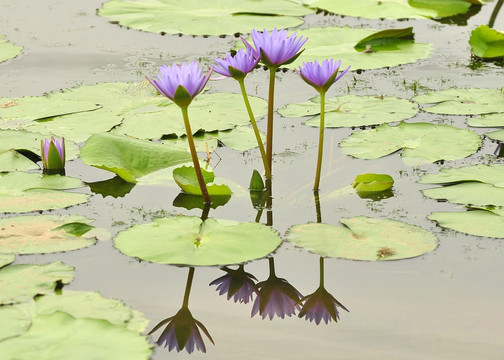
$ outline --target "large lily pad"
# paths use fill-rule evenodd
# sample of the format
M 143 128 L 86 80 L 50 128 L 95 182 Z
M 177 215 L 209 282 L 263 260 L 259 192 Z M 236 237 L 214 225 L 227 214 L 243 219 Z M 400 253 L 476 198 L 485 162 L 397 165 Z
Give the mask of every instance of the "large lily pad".
M 183 2 L 175 0 L 148 0 L 134 1 L 112 0 L 107 2 L 99 9 L 98 14 L 122 25 L 140 30 L 159 33 L 175 34 L 179 33 L 193 35 L 219 35 L 239 33 L 249 33 L 252 28 L 260 29 L 287 28 L 298 26 L 304 22 L 298 17 L 314 12 L 307 8 L 288 0 L 244 0 L 240 1 L 228 0 L 213 0 L 211 6 L 204 0 L 187 0 Z
M 499 31 L 491 28 L 485 25 L 481 25 L 472 31 L 470 36 L 469 43 L 471 46 L 471 52 L 475 55 L 481 58 L 491 58 L 504 57 L 504 32 Z
M 114 239 L 116 247 L 126 255 L 157 263 L 170 264 L 180 264 L 202 266 L 235 264 L 266 256 L 273 251 L 281 244 L 282 240 L 274 230 L 259 223 L 240 223 L 228 220 L 218 220 L 210 218 L 204 221 L 197 217 L 181 216 L 167 218 L 159 218 L 148 224 L 136 225 L 118 234 Z
M 464 89 L 453 88 L 445 90 L 433 92 L 414 97 L 413 100 L 419 103 L 436 103 L 436 105 L 423 109 L 424 111 L 432 113 L 460 115 L 470 115 L 485 114 L 499 112 L 504 112 L 504 94 L 502 91 L 491 89 L 476 88 Z
M 481 143 L 480 137 L 473 132 L 448 125 L 436 125 L 428 123 L 402 123 L 397 126 L 391 126 L 384 124 L 376 128 L 353 133 L 339 144 L 343 153 L 362 159 L 376 159 L 394 153 L 402 148 L 402 159 L 407 165 L 414 166 L 431 163 L 440 160 L 452 160 L 464 158 L 477 151 Z
M 504 113 L 492 113 L 494 114 L 489 114 L 483 115 L 476 117 L 472 117 L 467 119 L 467 123 L 469 126 L 476 127 L 504 127 Z
M 7 253 L 27 254 L 56 252 L 73 250 L 89 246 L 95 244 L 98 239 L 105 240 L 110 236 L 106 230 L 97 228 L 88 224 L 92 221 L 82 216 L 72 215 L 61 217 L 45 215 L 39 215 L 37 216 L 24 216 L 0 219 L 0 252 Z
M 418 106 L 407 100 L 393 97 L 360 96 L 350 95 L 345 95 L 326 99 L 325 108 L 325 127 L 356 127 L 373 125 L 405 120 L 416 115 L 418 111 Z M 318 95 L 307 102 L 288 105 L 278 111 L 282 116 L 289 117 L 311 116 L 320 114 L 320 97 Z M 320 126 L 320 115 L 318 115 L 305 122 L 306 125 L 315 126 Z
M 34 318 L 31 326 L 26 333 L 0 342 L 0 353 L 7 359 L 17 359 L 21 360 L 36 359 L 42 360 L 87 359 L 110 359 L 114 358 L 128 360 L 147 359 L 152 351 L 147 339 L 136 332 L 123 327 L 114 325 L 107 321 L 87 318 L 79 319 L 63 312 L 55 312 L 49 315 L 38 315 Z
M 490 184 L 499 187 L 504 188 L 504 165 L 500 164 L 488 165 L 481 164 L 473 166 L 456 168 L 442 168 L 438 174 L 425 174 L 419 182 L 427 184 L 447 184 L 463 182 L 480 182 Z
M 17 56 L 21 53 L 23 48 L 19 46 L 17 46 L 5 40 L 3 35 L 0 35 L 0 62 L 13 58 Z
M 292 226 L 287 233 L 287 239 L 296 245 L 315 253 L 329 257 L 336 257 L 348 259 L 373 261 L 378 260 L 394 260 L 414 257 L 422 255 L 435 249 L 437 245 L 437 239 L 433 234 L 415 226 L 389 219 L 376 219 L 363 216 L 351 218 L 346 218 L 339 220 L 345 227 L 319 223 L 311 223 Z
M 15 255 L 13 254 L 4 254 L 0 253 L 0 268 L 1 268 L 15 261 Z
M 504 188 L 494 186 L 490 184 L 478 182 L 466 182 L 458 184 L 423 190 L 423 194 L 428 197 L 436 199 L 445 199 L 451 203 L 462 204 L 468 204 L 482 206 L 489 205 L 504 206 Z
M 136 182 L 137 178 L 160 169 L 191 161 L 190 155 L 185 151 L 162 144 L 137 139 L 126 136 L 107 133 L 92 135 L 81 150 L 81 159 L 86 164 L 110 171 L 114 172 L 126 181 L 131 182 Z
M 43 265 L 35 265 L 21 264 L 8 266 L 0 269 L 0 287 L 2 290 L 0 293 L 0 305 L 12 304 L 29 301 L 37 295 L 53 293 L 58 283 L 68 284 L 73 278 L 74 269 L 61 262 L 55 262 Z
M 435 221 L 441 226 L 461 232 L 473 235 L 500 238 L 504 238 L 504 217 L 498 215 L 490 211 L 482 210 L 470 210 L 472 211 L 460 212 L 437 212 L 431 213 L 428 217 L 428 219 Z

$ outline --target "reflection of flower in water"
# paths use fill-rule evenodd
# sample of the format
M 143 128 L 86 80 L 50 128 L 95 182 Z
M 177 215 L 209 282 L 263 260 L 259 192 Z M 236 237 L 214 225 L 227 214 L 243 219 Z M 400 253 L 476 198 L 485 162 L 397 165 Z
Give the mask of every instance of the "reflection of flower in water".
M 313 319 L 318 326 L 322 318 L 327 325 L 333 319 L 336 323 L 339 319 L 339 314 L 338 307 L 343 309 L 348 312 L 350 311 L 329 293 L 324 287 L 323 283 L 324 279 L 324 268 L 323 259 L 321 256 L 320 261 L 320 284 L 318 289 L 313 293 L 304 297 L 298 302 L 305 302 L 299 314 L 300 318 L 304 316 L 306 320 L 313 321 Z
M 204 325 L 193 317 L 188 307 L 188 301 L 194 273 L 194 267 L 191 267 L 189 270 L 182 308 L 178 311 L 176 315 L 163 320 L 150 331 L 149 335 L 153 333 L 166 324 L 166 327 L 158 339 L 156 344 L 161 345 L 168 346 L 170 351 L 175 348 L 179 352 L 185 348 L 188 353 L 193 353 L 195 346 L 198 351 L 206 352 L 206 348 L 202 337 L 199 330 L 201 329 L 214 345 L 213 340 Z
M 257 284 L 258 292 L 253 307 L 251 315 L 252 317 L 259 313 L 264 320 L 267 316 L 271 319 L 276 315 L 283 319 L 285 315 L 290 316 L 301 309 L 299 304 L 302 294 L 285 280 L 276 276 L 274 270 L 274 262 L 273 258 L 269 258 L 270 266 L 270 274 L 267 280 Z
M 219 291 L 219 295 L 227 294 L 228 301 L 232 296 L 235 303 L 238 302 L 246 304 L 253 299 L 253 295 L 256 291 L 255 281 L 258 281 L 253 275 L 244 271 L 244 266 L 240 265 L 238 269 L 234 270 L 226 267 L 220 268 L 224 271 L 228 273 L 227 274 L 211 282 L 209 285 L 217 285 L 216 291 Z

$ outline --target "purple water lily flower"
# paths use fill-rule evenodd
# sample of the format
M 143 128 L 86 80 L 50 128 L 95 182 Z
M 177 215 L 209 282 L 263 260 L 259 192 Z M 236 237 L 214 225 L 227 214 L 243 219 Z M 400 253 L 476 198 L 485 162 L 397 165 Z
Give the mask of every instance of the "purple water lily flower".
M 262 33 L 254 29 L 251 34 L 254 45 L 254 47 L 242 38 L 242 40 L 248 51 L 251 51 L 256 59 L 260 59 L 267 67 L 276 68 L 282 65 L 292 63 L 301 53 L 300 49 L 308 39 L 301 37 L 296 37 L 296 31 L 288 37 L 286 30 L 277 30 L 275 27 L 270 34 L 265 28 Z
M 65 144 L 64 137 L 61 138 L 61 140 L 58 140 L 53 137 L 52 136 L 50 140 L 46 139 L 41 141 L 41 156 L 43 164 L 44 169 L 49 170 L 59 170 L 64 169 L 65 161 Z
M 238 269 L 234 270 L 226 267 L 222 268 L 227 274 L 211 282 L 210 285 L 217 285 L 216 291 L 219 291 L 219 295 L 227 294 L 228 301 L 232 296 L 235 303 L 238 302 L 246 304 L 253 299 L 253 294 L 256 293 L 256 286 L 254 282 L 258 280 L 251 274 L 244 271 L 243 264 Z
M 237 80 L 242 79 L 250 72 L 254 69 L 260 59 L 254 57 L 254 53 L 251 51 L 246 51 L 243 49 L 239 49 L 234 56 L 230 56 L 232 55 L 228 53 L 225 59 L 216 59 L 217 66 L 213 66 L 213 70 L 218 73 L 227 77 L 231 77 Z
M 335 61 L 332 59 L 328 60 L 323 60 L 321 64 L 318 63 L 316 59 L 314 62 L 303 63 L 303 65 L 299 67 L 298 73 L 304 81 L 315 88 L 319 92 L 325 92 L 349 70 L 350 66 L 345 69 L 338 76 L 337 74 L 341 64 L 341 60 Z
M 305 302 L 299 314 L 300 318 L 304 316 L 308 321 L 314 321 L 318 326 L 321 320 L 324 320 L 327 325 L 333 319 L 336 323 L 339 319 L 339 314 L 338 307 L 348 312 L 350 311 L 329 293 L 325 289 L 322 285 L 314 292 L 300 300 Z
M 195 96 L 201 92 L 207 83 L 212 72 L 212 69 L 205 76 L 197 61 L 194 61 L 190 63 L 175 64 L 168 66 L 163 65 L 159 68 L 160 74 L 157 75 L 157 80 L 154 80 L 147 77 L 147 80 L 162 94 L 169 98 L 181 107 L 187 107 Z

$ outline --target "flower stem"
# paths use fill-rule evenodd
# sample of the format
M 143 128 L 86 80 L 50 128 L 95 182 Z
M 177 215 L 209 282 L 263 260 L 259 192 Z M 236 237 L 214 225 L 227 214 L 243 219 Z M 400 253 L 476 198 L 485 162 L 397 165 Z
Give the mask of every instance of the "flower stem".
M 318 286 L 323 287 L 324 285 L 324 258 L 322 257 L 321 256 L 319 261 L 320 267 L 320 285 Z
M 313 191 L 319 191 L 320 176 L 322 163 L 323 150 L 324 132 L 325 110 L 325 92 L 321 92 L 320 95 L 320 109 L 321 107 L 320 116 L 319 142 L 318 153 L 317 167 L 316 172 L 314 186 Z
M 187 107 L 181 107 L 182 112 L 186 131 L 187 138 L 190 149 L 191 154 L 195 170 L 198 181 L 202 194 L 205 203 L 212 203 L 205 183 L 203 177 L 197 154 L 191 129 L 189 120 Z
M 183 307 L 188 307 L 188 304 L 190 292 L 192 285 L 192 284 L 194 273 L 195 268 L 190 266 L 187 279 L 185 292 L 184 294 Z
M 259 148 L 261 155 L 265 171 L 266 178 L 270 178 L 271 176 L 270 166 L 269 166 L 266 155 L 263 143 L 255 120 L 245 88 L 244 79 L 239 79 L 238 81 L 240 85 L 241 90 L 245 104 L 254 132 Z
M 272 164 L 273 142 L 273 119 L 274 99 L 275 77 L 276 69 L 277 68 L 273 67 L 269 69 L 270 71 L 269 87 L 268 104 L 268 111 L 267 132 L 266 151 L 270 173 L 270 177 L 272 174 Z

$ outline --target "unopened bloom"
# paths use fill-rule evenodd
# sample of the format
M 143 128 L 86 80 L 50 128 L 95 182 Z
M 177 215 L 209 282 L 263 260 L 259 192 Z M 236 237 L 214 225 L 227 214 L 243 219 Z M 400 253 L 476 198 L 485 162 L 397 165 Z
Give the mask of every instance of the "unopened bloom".
M 60 141 L 51 136 L 51 140 L 46 139 L 41 141 L 41 155 L 44 169 L 49 170 L 60 170 L 64 169 L 65 161 L 65 144 L 63 136 Z
M 268 67 L 272 68 L 276 68 L 282 65 L 292 63 L 302 52 L 299 51 L 308 38 L 296 37 L 296 31 L 288 37 L 286 30 L 282 30 L 278 31 L 276 28 L 272 30 L 271 35 L 265 28 L 262 33 L 254 29 L 251 34 L 254 45 L 254 47 L 242 38 L 243 42 L 247 48 L 247 50 L 253 52 L 255 58 L 258 59 Z
M 190 63 L 174 64 L 170 66 L 163 65 L 159 68 L 160 74 L 157 75 L 157 80 L 147 78 L 152 85 L 161 93 L 172 100 L 180 107 L 187 107 L 196 95 L 202 91 L 208 81 L 212 71 L 211 69 L 208 74 L 204 75 L 202 70 L 199 66 L 197 60 Z
M 336 323 L 339 319 L 339 314 L 338 307 L 343 309 L 348 312 L 350 311 L 329 293 L 325 289 L 322 285 L 315 292 L 303 298 L 300 302 L 305 301 L 305 302 L 298 316 L 301 317 L 305 316 L 306 320 L 313 321 L 318 325 L 323 318 L 326 324 L 333 319 Z
M 338 76 L 337 74 L 341 64 L 340 60 L 336 61 L 332 60 L 323 60 L 321 64 L 318 63 L 316 59 L 314 62 L 303 63 L 303 65 L 299 67 L 299 74 L 304 81 L 315 88 L 319 92 L 325 92 L 349 70 L 350 66 L 345 69 Z
M 234 56 L 230 56 L 232 55 L 228 53 L 225 59 L 216 59 L 217 66 L 213 66 L 213 70 L 218 73 L 227 77 L 231 77 L 237 80 L 242 79 L 250 72 L 254 69 L 260 59 L 254 57 L 254 53 L 251 51 L 246 51 L 243 49 L 239 49 Z
M 226 267 L 222 268 L 227 274 L 211 282 L 210 285 L 217 285 L 216 291 L 219 291 L 219 295 L 227 294 L 228 301 L 232 296 L 235 303 L 238 302 L 247 304 L 252 299 L 253 295 L 256 291 L 255 281 L 258 281 L 253 275 L 244 271 L 243 264 L 238 269 L 234 270 Z

